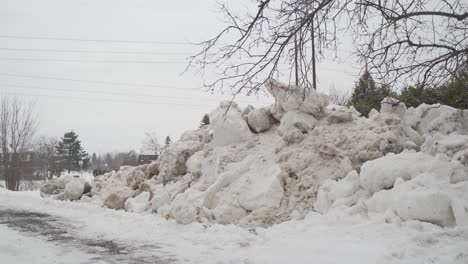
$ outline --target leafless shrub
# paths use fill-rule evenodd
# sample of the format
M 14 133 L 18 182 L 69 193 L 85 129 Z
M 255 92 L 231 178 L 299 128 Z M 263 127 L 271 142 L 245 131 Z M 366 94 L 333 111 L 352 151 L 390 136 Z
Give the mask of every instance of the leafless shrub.
M 2 170 L 4 175 L 6 188 L 13 191 L 17 191 L 19 187 L 21 175 L 21 154 L 31 147 L 32 140 L 37 128 L 37 121 L 33 110 L 34 108 L 34 104 L 29 102 L 23 101 L 17 98 L 1 97 L 0 102 L 0 147 L 2 156 L 1 159 Z
M 151 133 L 147 132 L 146 134 L 145 132 L 145 137 L 142 143 L 141 150 L 139 150 L 143 153 L 147 152 L 155 155 L 159 155 L 161 152 L 162 148 L 158 141 L 156 133 L 154 132 Z
M 328 94 L 330 101 L 332 104 L 341 105 L 347 105 L 349 101 L 351 96 L 350 93 L 345 91 L 336 89 L 334 85 L 331 85 Z

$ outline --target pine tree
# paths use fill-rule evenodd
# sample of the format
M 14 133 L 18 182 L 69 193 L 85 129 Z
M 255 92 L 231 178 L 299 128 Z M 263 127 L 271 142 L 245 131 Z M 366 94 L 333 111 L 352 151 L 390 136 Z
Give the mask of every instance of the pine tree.
M 370 73 L 366 70 L 359 80 L 355 87 L 349 104 L 355 107 L 357 111 L 358 111 L 367 117 L 371 109 L 379 110 L 381 101 L 386 97 L 390 96 L 393 97 L 397 97 L 396 93 L 392 92 L 390 88 L 386 86 L 377 86 L 375 82 Z
M 87 163 L 87 153 L 83 149 L 81 145 L 81 141 L 78 140 L 78 136 L 75 132 L 71 131 L 64 134 L 64 135 L 61 139 L 56 148 L 56 153 L 58 158 L 57 160 L 59 171 L 67 170 L 70 173 L 71 170 L 79 170 L 80 168 L 79 161 L 81 160 Z M 86 164 L 83 166 L 86 167 Z
M 93 169 L 97 169 L 98 167 L 98 159 L 96 153 L 94 153 L 92 154 L 91 165 Z
M 165 140 L 165 147 L 166 147 L 170 145 L 172 141 L 170 137 L 168 135 Z
M 201 128 L 206 125 L 209 125 L 210 123 L 209 115 L 207 114 L 205 114 L 202 119 L 200 124 L 200 128 Z
M 105 169 L 107 169 L 111 168 L 111 167 L 113 164 L 113 159 L 110 153 L 107 153 L 104 160 L 105 164 L 104 167 L 105 165 Z

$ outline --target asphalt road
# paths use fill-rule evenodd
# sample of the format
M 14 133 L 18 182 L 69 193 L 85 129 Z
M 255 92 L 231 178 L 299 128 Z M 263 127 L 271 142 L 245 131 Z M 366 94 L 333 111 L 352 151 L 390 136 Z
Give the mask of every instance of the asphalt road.
M 15 210 L 0 208 L 0 225 L 4 225 L 27 236 L 39 237 L 49 243 L 60 246 L 64 251 L 70 249 L 79 250 L 87 254 L 92 256 L 91 260 L 83 263 L 139 263 L 143 264 L 148 263 L 165 264 L 178 262 L 175 258 L 167 255 L 163 250 L 161 245 L 146 245 L 142 244 L 136 245 L 132 245 L 101 238 L 80 237 L 79 227 L 75 226 L 72 221 L 54 216 L 42 213 Z

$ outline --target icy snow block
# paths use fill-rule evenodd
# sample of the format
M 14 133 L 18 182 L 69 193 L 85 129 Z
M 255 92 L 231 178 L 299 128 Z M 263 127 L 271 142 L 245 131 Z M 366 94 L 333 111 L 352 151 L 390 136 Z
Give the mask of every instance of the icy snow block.
M 105 198 L 104 202 L 104 206 L 108 208 L 117 210 L 122 209 L 124 209 L 126 200 L 132 195 L 130 195 L 122 193 L 111 193 Z
M 278 133 L 283 136 L 291 129 L 297 129 L 304 134 L 306 134 L 310 131 L 314 129 L 318 121 L 311 115 L 301 112 L 294 111 L 286 112 L 281 120 L 280 125 L 278 128 Z
M 186 200 L 184 195 L 177 195 L 173 201 L 171 207 L 171 211 L 170 211 L 173 218 L 179 223 L 184 224 L 188 224 L 196 221 L 198 216 L 198 211 L 196 207 Z
M 379 113 L 376 109 L 372 108 L 369 112 L 368 117 L 369 115 L 369 119 L 370 118 L 374 116 L 377 116 Z
M 248 210 L 255 210 L 264 207 L 272 208 L 279 207 L 281 200 L 283 197 L 283 189 L 281 179 L 282 171 L 278 165 L 268 164 L 265 163 L 259 166 L 259 171 L 251 170 L 234 184 L 234 190 L 237 185 L 237 192 L 242 194 L 238 199 L 239 205 Z
M 327 117 L 328 121 L 330 124 L 337 123 L 341 123 L 350 122 L 352 119 L 352 114 L 351 110 L 344 106 L 333 105 L 331 106 L 329 105 L 326 109 Z
M 125 205 L 125 210 L 129 212 L 140 213 L 141 213 L 145 212 L 149 202 L 150 196 L 150 192 L 143 192 L 134 198 L 130 198 L 126 200 Z
M 270 118 L 268 114 L 265 110 L 261 109 L 254 109 L 249 112 L 247 116 L 247 120 L 250 127 L 253 131 L 254 132 L 258 133 L 263 132 L 269 129 L 272 125 Z
M 269 108 L 269 113 L 276 121 L 280 121 L 283 116 L 285 112 L 278 103 L 273 103 Z
M 451 204 L 451 201 L 449 197 L 441 192 L 425 190 L 415 190 L 404 195 L 398 199 L 396 207 L 398 215 L 404 220 L 417 220 L 434 224 L 443 227 L 452 227 L 455 223 L 455 219 Z
M 213 132 L 213 141 L 215 146 L 223 146 L 242 142 L 246 141 L 251 138 L 252 138 L 253 134 L 250 129 L 245 120 L 243 119 L 241 110 L 238 108 L 237 104 L 228 102 L 222 102 L 219 107 L 210 113 L 210 117 L 211 125 Z
M 61 179 L 54 179 L 50 181 L 41 186 L 40 191 L 41 198 L 42 197 L 49 197 L 49 196 L 58 194 L 63 192 L 65 187 L 65 182 Z
M 126 176 L 126 182 L 129 187 L 134 190 L 138 189 L 139 185 L 143 182 L 145 181 L 145 173 L 139 169 L 137 168 L 131 168 Z
M 406 122 L 417 130 L 420 134 L 434 134 L 437 132 L 447 135 L 455 132 L 466 135 L 468 134 L 468 110 L 462 110 L 453 108 L 445 105 L 436 104 L 432 105 L 422 104 L 405 116 Z
M 405 117 L 406 109 L 406 105 L 402 102 L 397 99 L 389 97 L 385 97 L 381 102 L 381 108 L 380 112 L 382 113 L 389 114 L 393 114 L 401 118 Z
M 304 134 L 298 129 L 289 129 L 285 134 L 283 137 L 283 139 L 288 145 L 293 144 L 297 144 L 303 141 L 304 138 Z
M 86 183 L 84 180 L 76 179 L 77 180 L 72 180 L 65 185 L 64 194 L 64 199 L 67 200 L 79 200 L 83 194 L 85 190 L 85 187 Z
M 381 158 L 364 163 L 361 168 L 360 179 L 361 186 L 372 193 L 393 187 L 396 179 L 401 178 L 404 180 L 410 180 L 423 173 L 429 173 L 437 176 L 436 178 L 440 181 L 448 183 L 455 183 L 467 179 L 462 164 L 442 160 L 420 152 L 403 152 L 396 155 L 391 153 Z
M 327 180 L 320 188 L 318 192 L 316 201 L 314 204 L 314 209 L 319 212 L 323 214 L 327 213 L 332 204 L 339 199 L 349 197 L 353 195 L 359 188 L 359 176 L 356 171 L 351 171 L 346 177 L 339 181 L 335 181 Z
M 288 86 L 272 80 L 266 83 L 266 87 L 269 93 L 274 96 L 278 103 L 284 111 L 297 111 L 310 114 L 317 118 L 319 118 L 323 116 L 325 108 L 329 103 L 328 97 L 326 95 L 317 93 L 314 89 L 310 88 L 305 88 L 294 86 Z

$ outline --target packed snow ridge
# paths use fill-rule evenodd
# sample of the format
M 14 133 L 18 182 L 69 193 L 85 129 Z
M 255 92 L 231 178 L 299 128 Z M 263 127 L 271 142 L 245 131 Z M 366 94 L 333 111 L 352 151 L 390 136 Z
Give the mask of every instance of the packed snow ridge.
M 393 222 L 415 220 L 427 222 L 444 227 L 468 225 L 468 111 L 455 109 L 444 105 L 424 105 L 407 109 L 404 104 L 392 98 L 382 100 L 381 111 L 372 110 L 369 118 L 362 117 L 353 107 L 329 105 L 327 97 L 312 90 L 283 85 L 273 81 L 267 84 L 267 89 L 276 99 L 276 103 L 266 108 L 255 109 L 251 106 L 242 109 L 235 103 L 223 102 L 210 115 L 211 124 L 183 134 L 179 140 L 165 149 L 158 160 L 149 165 L 123 168 L 119 171 L 97 176 L 90 186 L 80 179 L 62 178 L 51 181 L 42 187 L 42 195 L 58 199 L 94 203 L 110 208 L 139 213 L 152 212 L 181 223 L 201 222 L 240 225 L 246 227 L 267 227 L 287 220 L 304 218 L 311 211 L 327 214 L 334 210 L 346 211 L 351 214 L 373 215 L 378 214 Z

